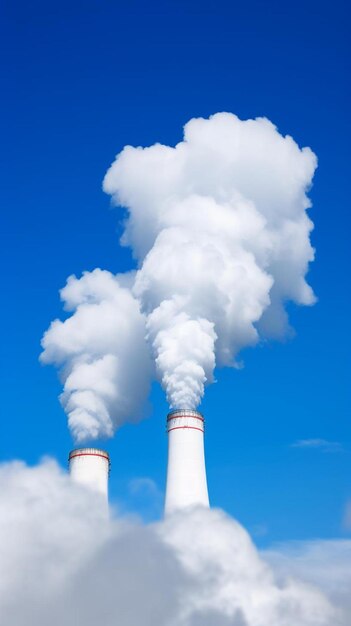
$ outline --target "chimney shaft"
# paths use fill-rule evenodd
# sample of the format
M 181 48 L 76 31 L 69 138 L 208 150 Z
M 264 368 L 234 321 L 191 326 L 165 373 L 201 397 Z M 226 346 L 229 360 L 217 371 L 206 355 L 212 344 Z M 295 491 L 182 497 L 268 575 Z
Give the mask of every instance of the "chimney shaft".
M 204 453 L 204 419 L 201 413 L 193 410 L 180 409 L 172 411 L 167 415 L 168 447 L 168 462 L 165 507 L 165 514 L 170 513 L 177 509 L 196 505 L 209 506 Z
M 102 450 L 93 448 L 82 448 L 71 451 L 69 455 L 69 471 L 72 478 L 75 482 L 82 484 L 103 495 L 107 501 L 108 489 L 108 479 L 110 462 L 108 453 Z

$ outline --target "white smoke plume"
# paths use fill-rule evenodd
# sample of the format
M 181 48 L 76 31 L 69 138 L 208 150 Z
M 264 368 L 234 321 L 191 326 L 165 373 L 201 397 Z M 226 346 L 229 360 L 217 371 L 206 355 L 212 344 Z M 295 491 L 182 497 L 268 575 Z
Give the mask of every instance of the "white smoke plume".
M 61 367 L 64 386 L 62 402 L 68 415 L 70 428 L 77 440 L 110 435 L 124 421 L 140 414 L 152 371 L 147 354 L 146 339 L 155 363 L 155 374 L 165 390 L 172 408 L 195 408 L 203 397 L 205 385 L 213 381 L 215 366 L 237 366 L 237 355 L 243 347 L 255 345 L 262 337 L 283 337 L 289 327 L 284 305 L 288 301 L 306 305 L 312 305 L 316 298 L 304 278 L 314 254 L 309 237 L 313 225 L 307 215 L 310 202 L 307 195 L 316 165 L 316 157 L 309 148 L 300 149 L 290 136 L 283 137 L 268 119 L 240 121 L 233 113 L 219 113 L 207 119 L 193 119 L 185 125 L 184 140 L 174 147 L 156 144 L 148 148 L 125 147 L 107 172 L 103 189 L 112 196 L 115 203 L 128 210 L 122 243 L 131 247 L 138 264 L 137 271 L 125 278 L 97 270 L 78 279 L 71 277 L 60 295 L 73 316 L 62 323 L 56 320 L 44 337 L 42 361 L 55 363 Z
M 115 203 L 127 208 L 129 214 L 122 243 L 131 246 L 139 264 L 133 291 L 147 317 L 147 337 L 151 344 L 159 377 L 171 406 L 177 408 L 195 408 L 202 399 L 205 384 L 211 382 L 215 365 L 233 365 L 240 348 L 256 344 L 262 336 L 281 336 L 288 328 L 284 305 L 287 300 L 306 305 L 314 303 L 314 295 L 304 278 L 314 253 L 309 240 L 312 223 L 305 212 L 311 204 L 306 195 L 316 166 L 316 157 L 309 148 L 300 149 L 290 136 L 283 137 L 267 119 L 241 121 L 234 114 L 220 113 L 208 119 L 193 119 L 184 127 L 184 141 L 173 147 L 156 144 L 148 148 L 125 147 L 104 177 L 104 190 L 112 195 Z
M 128 274 L 114 276 L 109 272 L 96 269 L 92 272 L 87 272 L 79 279 L 72 275 L 60 294 L 66 310 L 73 314 L 64 321 L 55 320 L 43 337 L 41 360 L 45 363 L 54 363 L 60 367 L 64 388 L 61 401 L 68 416 L 68 424 L 77 442 L 102 436 L 112 436 L 114 431 L 122 422 L 139 420 L 143 415 L 143 408 L 148 394 L 151 365 L 147 347 L 144 340 L 145 323 L 137 302 L 130 292 L 129 285 L 134 276 Z
M 221 511 L 200 509 L 179 513 L 165 521 L 146 526 L 111 513 L 111 520 L 106 519 L 98 495 L 73 483 L 53 460 L 48 459 L 31 468 L 20 462 L 0 465 L 0 607 L 1 623 L 17 626 L 75 626 L 79 624 L 113 626 L 162 626 L 348 626 L 350 622 L 349 590 L 351 581 L 350 562 L 340 555 L 342 550 L 350 552 L 351 542 L 320 542 L 318 551 L 300 547 L 298 558 L 290 557 L 287 547 L 270 554 L 271 565 L 259 554 L 246 532 L 239 524 Z M 302 582 L 295 575 L 305 574 L 309 582 Z M 323 575 L 332 562 L 332 576 Z

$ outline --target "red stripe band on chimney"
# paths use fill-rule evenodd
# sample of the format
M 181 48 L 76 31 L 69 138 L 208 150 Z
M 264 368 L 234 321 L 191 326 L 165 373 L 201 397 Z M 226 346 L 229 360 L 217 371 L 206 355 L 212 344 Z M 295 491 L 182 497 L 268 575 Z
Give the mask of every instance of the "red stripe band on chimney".
M 168 432 L 170 432 L 174 430 L 183 429 L 190 429 L 197 430 L 203 433 L 204 433 L 204 431 L 203 429 L 192 426 L 185 425 L 183 426 L 174 427 L 169 429 L 168 428 Z
M 204 419 L 204 418 L 198 416 L 192 415 L 186 415 L 180 414 L 182 415 L 171 415 L 167 417 L 167 422 L 172 420 L 173 419 L 196 419 L 202 422 L 206 421 Z

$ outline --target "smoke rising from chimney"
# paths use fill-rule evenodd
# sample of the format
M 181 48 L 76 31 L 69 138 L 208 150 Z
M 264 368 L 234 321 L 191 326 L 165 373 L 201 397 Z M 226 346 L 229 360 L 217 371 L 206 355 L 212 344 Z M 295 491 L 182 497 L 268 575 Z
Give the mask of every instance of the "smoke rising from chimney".
M 148 396 L 151 365 L 148 350 L 144 340 L 145 322 L 139 307 L 129 288 L 132 278 L 130 274 L 114 276 L 109 272 L 96 269 L 92 272 L 85 272 L 80 280 L 72 275 L 60 293 L 65 309 L 73 314 L 64 321 L 55 320 L 42 339 L 43 352 L 40 359 L 44 363 L 53 363 L 60 368 L 64 387 L 60 400 L 67 414 L 69 427 L 74 438 L 78 442 L 103 436 L 110 437 L 119 426 L 127 421 L 136 421 L 143 416 L 142 409 Z
M 147 335 L 154 355 L 158 376 L 166 392 L 171 407 L 195 409 L 203 396 L 205 383 L 212 382 L 214 366 L 233 365 L 240 348 L 258 343 L 260 336 L 281 335 L 287 330 L 284 302 L 288 300 L 307 305 L 314 303 L 313 292 L 304 279 L 313 251 L 308 237 L 313 225 L 305 213 L 310 204 L 306 195 L 316 166 L 316 157 L 309 148 L 300 149 L 290 136 L 283 137 L 267 119 L 241 121 L 234 114 L 220 113 L 208 119 L 192 119 L 185 127 L 183 141 L 174 148 L 157 144 L 146 149 L 126 147 L 117 157 L 105 177 L 103 190 L 112 195 L 114 202 L 127 208 L 129 214 L 122 243 L 132 247 L 139 264 L 133 290 L 146 316 Z
M 80 279 L 71 278 L 60 295 L 73 314 L 64 322 L 55 321 L 44 337 L 42 360 L 60 365 L 65 386 L 62 399 L 73 434 L 80 439 L 110 434 L 132 414 L 138 414 L 145 398 L 150 378 L 155 374 L 162 385 L 172 408 L 195 409 L 201 401 L 205 386 L 213 381 L 215 366 L 237 366 L 237 356 L 242 348 L 255 345 L 263 338 L 282 338 L 290 328 L 284 306 L 289 300 L 303 306 L 314 304 L 315 296 L 304 278 L 314 255 L 309 238 L 313 225 L 307 214 L 310 203 L 307 194 L 318 160 L 309 148 L 300 149 L 291 137 L 281 135 L 273 124 L 265 118 L 243 121 L 229 113 L 219 113 L 207 119 L 193 119 L 185 125 L 183 141 L 173 147 L 156 144 L 147 148 L 125 147 L 108 170 L 102 186 L 116 204 L 128 210 L 121 244 L 131 247 L 139 268 L 125 280 L 98 269 Z M 130 366 L 126 371 L 120 366 L 128 352 Z M 145 338 L 155 365 L 154 370 L 148 359 Z M 131 399 L 136 388 L 142 390 Z

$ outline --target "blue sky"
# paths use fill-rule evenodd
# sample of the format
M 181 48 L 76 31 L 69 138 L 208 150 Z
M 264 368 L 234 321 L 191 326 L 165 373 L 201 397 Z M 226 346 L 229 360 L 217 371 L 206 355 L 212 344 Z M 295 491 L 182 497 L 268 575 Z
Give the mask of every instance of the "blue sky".
M 349 373 L 350 338 L 349 327 L 349 187 L 348 156 L 350 139 L 348 79 L 348 8 L 345 2 L 245 2 L 118 2 L 87 0 L 83 2 L 5 2 L 1 27 L 4 96 L 1 101 L 3 128 L 2 203 L 3 209 L 1 343 L 2 413 L 0 439 L 1 460 L 22 458 L 33 464 L 44 454 L 55 455 L 63 465 L 72 444 L 57 397 L 61 389 L 54 369 L 39 365 L 40 337 L 52 319 L 62 315 L 58 294 L 68 275 L 99 267 L 116 272 L 133 267 L 130 251 L 118 247 L 119 224 L 101 185 L 106 170 L 125 143 L 145 146 L 157 141 L 172 145 L 181 140 L 183 124 L 193 116 L 207 116 L 218 111 L 232 111 L 242 118 L 268 116 L 283 134 L 290 133 L 301 146 L 310 145 L 320 160 L 311 195 L 315 228 L 312 238 L 318 254 L 308 277 L 320 301 L 312 308 L 289 307 L 296 338 L 283 344 L 266 345 L 244 353 L 245 369 L 217 371 L 217 383 L 208 389 L 202 408 L 207 418 L 206 452 L 211 503 L 227 510 L 252 531 L 258 542 L 319 537 L 340 537 L 348 531 L 341 525 L 347 500 L 351 498 L 351 455 Z M 153 415 L 138 426 L 126 426 L 106 445 L 112 456 L 111 497 L 150 516 L 158 513 L 151 496 L 131 494 L 128 484 L 132 479 L 148 476 L 164 489 L 166 454 L 165 415 L 168 410 L 163 394 L 155 384 L 152 394 Z M 316 439 L 340 443 L 338 450 L 325 447 L 292 447 L 294 441 Z

